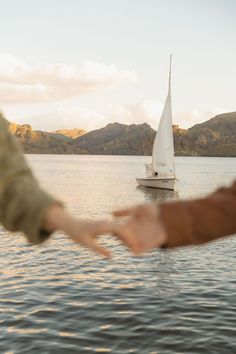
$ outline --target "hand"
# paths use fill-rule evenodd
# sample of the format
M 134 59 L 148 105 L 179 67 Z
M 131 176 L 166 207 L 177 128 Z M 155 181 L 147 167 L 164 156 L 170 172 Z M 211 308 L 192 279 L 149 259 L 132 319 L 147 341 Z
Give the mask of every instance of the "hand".
M 97 238 L 104 234 L 113 233 L 114 230 L 113 223 L 105 220 L 97 221 L 84 220 L 71 218 L 69 224 L 65 228 L 64 232 L 74 241 L 79 243 L 89 249 L 105 257 L 110 258 L 111 254 L 109 250 L 101 246 L 97 242 Z
M 130 249 L 136 254 L 140 254 L 156 248 L 162 246 L 167 240 L 167 235 L 164 228 L 158 215 L 158 206 L 155 204 L 146 204 L 112 212 L 115 217 L 129 217 L 128 221 L 124 223 L 117 226 L 115 232 Z
M 65 210 L 61 205 L 53 204 L 47 211 L 43 223 L 42 227 L 46 230 L 50 232 L 61 231 L 68 235 L 73 241 L 77 242 L 93 251 L 98 253 L 106 257 L 111 257 L 111 253 L 105 248 L 97 244 L 96 240 L 99 235 L 103 234 L 112 233 L 115 231 L 114 222 L 104 221 L 95 221 L 76 219 L 67 212 Z

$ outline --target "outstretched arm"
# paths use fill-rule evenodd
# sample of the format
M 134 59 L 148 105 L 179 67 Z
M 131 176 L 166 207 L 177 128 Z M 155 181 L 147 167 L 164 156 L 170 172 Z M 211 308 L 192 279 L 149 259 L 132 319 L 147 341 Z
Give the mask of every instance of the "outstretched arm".
M 186 245 L 196 245 L 208 242 L 227 236 L 231 235 L 236 233 L 236 180 L 229 188 L 221 188 L 212 194 L 205 198 L 194 200 L 162 204 L 160 207 L 160 218 L 165 226 L 168 237 L 166 242 L 165 247 L 174 247 Z
M 27 163 L 15 139 L 8 131 L 8 123 L 0 113 L 0 200 L 0 221 L 7 230 L 14 231 L 22 231 L 27 237 L 29 242 L 34 243 L 41 243 L 49 236 L 49 232 L 48 232 L 42 228 L 42 221 L 48 208 L 55 204 L 61 204 L 40 188 Z
M 113 224 L 106 221 L 93 221 L 76 219 L 72 216 L 63 208 L 62 204 L 42 189 L 40 187 L 31 170 L 27 164 L 23 155 L 15 139 L 8 131 L 8 123 L 0 113 L 0 223 L 7 229 L 11 231 L 20 231 L 24 233 L 30 243 L 38 244 L 44 241 L 56 230 L 64 232 L 73 240 L 96 252 L 108 257 L 110 254 L 108 250 L 100 246 L 96 243 L 96 239 L 99 235 L 111 232 L 113 231 Z
M 221 188 L 212 194 L 205 198 L 186 201 L 181 201 L 158 204 L 146 204 L 122 210 L 115 211 L 114 215 L 120 217 L 129 217 L 128 221 L 118 227 L 117 231 L 121 236 L 126 244 L 136 253 L 141 253 L 157 247 L 166 248 L 171 248 L 188 245 L 196 245 L 201 244 L 236 233 L 236 181 L 228 188 Z

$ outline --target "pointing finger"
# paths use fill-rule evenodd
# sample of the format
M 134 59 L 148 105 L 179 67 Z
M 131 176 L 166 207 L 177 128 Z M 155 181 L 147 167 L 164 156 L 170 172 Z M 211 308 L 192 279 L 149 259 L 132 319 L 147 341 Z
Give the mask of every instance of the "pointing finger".
M 89 240 L 91 241 L 87 242 L 85 246 L 89 248 L 90 250 L 94 251 L 94 252 L 99 254 L 106 258 L 111 258 L 111 252 L 107 249 L 106 248 L 101 246 L 94 240 Z
M 134 211 L 134 209 L 132 208 L 124 208 L 126 209 L 117 210 L 113 211 L 113 216 L 118 217 L 122 217 L 129 216 L 133 215 Z

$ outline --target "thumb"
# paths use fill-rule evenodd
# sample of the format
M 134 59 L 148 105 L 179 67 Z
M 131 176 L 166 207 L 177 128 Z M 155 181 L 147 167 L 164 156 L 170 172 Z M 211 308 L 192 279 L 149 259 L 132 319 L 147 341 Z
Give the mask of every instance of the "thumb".
M 96 253 L 100 254 L 101 255 L 106 258 L 111 258 L 111 252 L 107 249 L 104 247 L 99 245 L 96 241 L 97 240 L 91 240 L 88 242 L 86 242 L 85 246 Z
M 132 208 L 124 208 L 126 209 L 122 209 L 113 211 L 113 216 L 118 217 L 122 217 L 129 216 L 133 215 L 134 211 L 134 209 Z

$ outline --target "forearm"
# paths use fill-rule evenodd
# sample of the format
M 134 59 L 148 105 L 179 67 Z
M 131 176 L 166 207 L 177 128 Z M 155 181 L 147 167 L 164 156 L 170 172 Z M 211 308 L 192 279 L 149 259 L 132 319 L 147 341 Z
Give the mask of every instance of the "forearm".
M 187 245 L 195 245 L 200 244 L 221 238 L 236 233 L 236 182 L 229 188 L 222 188 L 206 198 L 189 201 L 183 201 L 172 203 L 164 203 L 160 205 L 160 218 L 165 228 L 167 235 L 167 240 L 164 247 L 175 247 Z
M 11 231 L 22 231 L 27 237 L 30 243 L 39 243 L 43 241 L 49 236 L 49 232 L 44 231 L 42 224 L 43 219 L 48 208 L 55 203 L 57 203 L 55 199 L 41 189 L 38 184 L 26 162 L 24 157 L 15 140 L 8 131 L 8 123 L 0 113 L 0 201 L 0 221 L 4 227 Z

